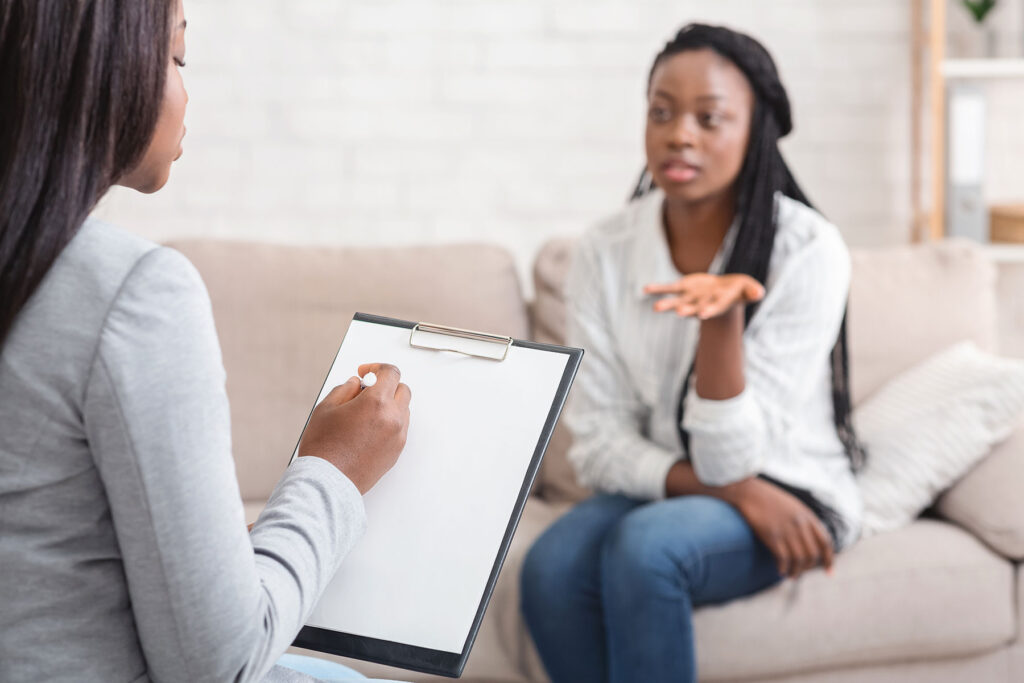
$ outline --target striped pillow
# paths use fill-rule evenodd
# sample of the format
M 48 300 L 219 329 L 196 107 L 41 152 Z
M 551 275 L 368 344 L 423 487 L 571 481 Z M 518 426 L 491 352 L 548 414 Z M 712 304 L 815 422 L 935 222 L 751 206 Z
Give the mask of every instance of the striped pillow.
M 1024 361 L 997 357 L 980 350 L 973 342 L 961 342 L 935 355 L 893 379 L 857 407 L 853 419 L 860 436 L 869 449 L 869 462 L 857 477 L 864 503 L 863 537 L 894 529 L 909 523 L 931 504 L 938 495 L 953 484 L 990 451 L 995 444 L 1008 437 L 1024 408 Z

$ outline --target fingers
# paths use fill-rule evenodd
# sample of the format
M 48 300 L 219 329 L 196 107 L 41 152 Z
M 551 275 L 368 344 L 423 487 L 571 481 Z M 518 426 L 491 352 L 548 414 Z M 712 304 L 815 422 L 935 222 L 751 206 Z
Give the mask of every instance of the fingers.
M 404 416 L 403 422 L 402 437 L 403 444 L 407 437 L 410 421 L 410 414 L 409 407 L 411 400 L 411 391 L 407 385 L 400 383 L 396 390 L 395 398 L 398 405 Z
M 801 574 L 817 565 L 819 561 L 819 552 L 817 548 L 817 542 L 810 530 L 810 526 L 799 520 L 794 520 L 786 526 L 785 530 L 781 532 L 778 543 L 784 550 L 783 554 L 786 561 L 780 567 L 780 574 L 786 577 L 794 579 L 798 578 Z
M 364 376 L 369 372 L 373 372 L 377 378 L 376 384 L 372 387 L 365 389 L 366 392 L 379 392 L 383 395 L 389 397 L 394 396 L 399 382 L 401 378 L 401 372 L 396 366 L 383 363 L 371 363 L 360 365 L 357 370 L 360 377 Z
M 769 547 L 775 557 L 779 575 L 783 577 L 788 577 L 791 563 L 791 553 L 785 540 L 779 535 Z
M 819 540 L 819 548 L 822 550 L 820 555 L 822 567 L 831 575 L 834 562 L 834 555 L 835 553 L 831 537 L 828 532 L 821 523 L 817 523 L 813 527 Z
M 392 373 L 399 379 L 401 375 L 400 369 L 393 365 L 385 363 L 366 363 L 358 366 L 357 371 L 360 377 L 365 376 L 366 373 L 373 372 L 377 375 L 379 380 L 382 374 L 388 374 Z
M 796 578 L 801 572 L 801 568 L 806 554 L 802 547 L 802 542 L 798 536 L 791 533 L 785 533 L 782 542 L 785 546 L 787 550 L 788 560 L 786 567 L 786 571 L 784 575 L 790 578 Z
M 793 540 L 792 545 L 797 547 L 799 551 L 790 573 L 794 578 L 807 571 L 821 565 L 830 573 L 834 560 L 834 549 L 829 535 L 823 524 L 816 518 L 806 518 L 791 534 Z
M 675 296 L 665 297 L 655 302 L 653 307 L 656 312 L 661 312 L 676 309 L 681 306 L 687 305 L 692 306 L 696 306 L 700 302 L 698 298 L 692 295 Z
M 793 572 L 794 579 L 804 572 L 813 568 L 819 564 L 821 555 L 817 539 L 814 533 L 815 528 L 811 523 L 803 522 L 793 531 L 794 544 L 799 547 L 799 554 Z
M 335 387 L 324 397 L 323 402 L 332 405 L 339 405 L 347 402 L 359 394 L 360 388 L 360 381 L 358 377 L 353 376 L 343 383 Z
M 401 408 L 408 410 L 412 398 L 410 389 L 405 383 L 399 383 L 396 389 L 395 398 Z
M 643 291 L 646 294 L 678 294 L 684 292 L 686 288 L 686 279 L 685 277 L 671 283 L 652 283 L 644 286 Z
M 643 287 L 646 294 L 669 294 L 653 303 L 654 312 L 673 312 L 682 317 L 695 316 L 702 320 L 713 318 L 721 315 L 734 306 L 760 300 L 765 295 L 764 287 L 754 279 L 745 275 L 714 275 L 703 273 L 689 275 L 673 283 L 661 284 L 650 284 Z
M 666 297 L 656 302 L 653 307 L 655 312 L 673 311 L 681 317 L 694 316 L 703 319 L 715 317 L 725 312 L 732 305 L 726 300 L 714 294 L 707 296 L 688 296 Z

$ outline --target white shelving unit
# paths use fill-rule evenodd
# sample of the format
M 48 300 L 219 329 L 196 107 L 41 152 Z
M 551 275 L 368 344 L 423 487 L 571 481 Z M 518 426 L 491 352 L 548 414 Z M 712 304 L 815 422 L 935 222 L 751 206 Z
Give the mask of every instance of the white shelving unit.
M 947 59 L 942 61 L 941 68 L 942 75 L 947 79 L 993 79 L 1016 78 L 1024 77 L 1024 59 L 1001 59 Z
M 1024 79 L 1024 58 L 1006 58 L 949 59 L 946 52 L 947 8 L 950 0 L 914 0 L 911 4 L 913 35 L 912 53 L 913 57 L 911 187 L 914 222 L 912 232 L 915 240 L 940 239 L 946 234 L 945 198 L 945 166 L 948 154 L 946 97 L 948 84 L 969 80 L 988 81 L 1004 79 Z M 996 244 L 992 248 L 993 255 L 998 259 L 1021 260 L 1017 245 Z M 922 197 L 925 185 L 930 188 L 930 206 L 925 206 Z M 929 163 L 922 168 L 922 151 L 928 150 Z M 924 117 L 928 122 L 927 144 L 922 125 Z
M 988 243 L 983 245 L 983 249 L 988 256 L 998 263 L 1024 263 L 1024 244 L 996 243 Z

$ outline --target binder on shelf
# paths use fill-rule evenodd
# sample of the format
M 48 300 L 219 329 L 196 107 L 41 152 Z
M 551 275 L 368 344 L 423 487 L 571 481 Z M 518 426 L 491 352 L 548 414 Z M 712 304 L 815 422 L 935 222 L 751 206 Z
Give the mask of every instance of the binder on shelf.
M 948 134 L 950 149 L 947 172 L 946 211 L 949 235 L 968 238 L 983 243 L 988 241 L 989 235 L 988 213 L 984 198 L 984 191 L 986 106 L 984 93 L 978 88 L 964 84 L 956 84 L 950 87 L 949 96 Z

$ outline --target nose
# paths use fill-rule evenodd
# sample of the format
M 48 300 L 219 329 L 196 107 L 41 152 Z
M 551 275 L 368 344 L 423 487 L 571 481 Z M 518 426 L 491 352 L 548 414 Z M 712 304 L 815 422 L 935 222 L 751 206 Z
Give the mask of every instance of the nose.
M 697 121 L 695 116 L 687 114 L 682 116 L 677 117 L 675 123 L 672 127 L 668 142 L 671 147 L 676 148 L 691 147 L 695 146 L 699 128 Z

